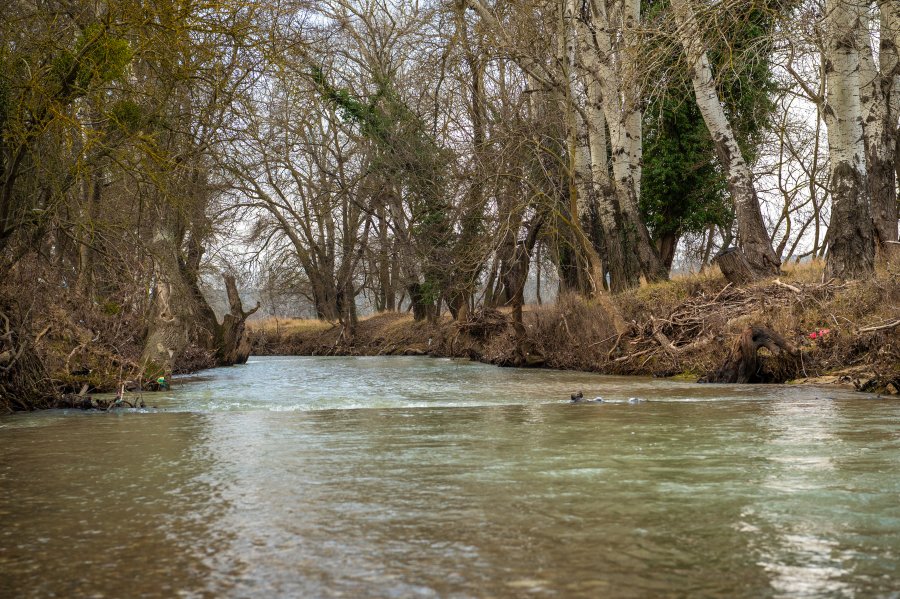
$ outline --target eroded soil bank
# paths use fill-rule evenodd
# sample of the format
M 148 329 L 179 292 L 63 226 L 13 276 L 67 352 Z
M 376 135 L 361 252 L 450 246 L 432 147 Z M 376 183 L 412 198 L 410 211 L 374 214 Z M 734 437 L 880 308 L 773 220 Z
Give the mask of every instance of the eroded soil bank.
M 900 388 L 900 279 L 895 272 L 882 271 L 872 280 L 843 283 L 822 280 L 817 269 L 805 268 L 744 288 L 735 288 L 717 274 L 688 277 L 614 296 L 612 306 L 565 295 L 555 306 L 531 306 L 524 312 L 525 338 L 516 338 L 508 313 L 490 309 L 477 312 L 461 324 L 446 316 L 434 322 L 414 321 L 410 314 L 383 313 L 361 320 L 350 336 L 341 325 L 316 321 L 272 319 L 255 323 L 249 328 L 255 355 L 425 355 L 466 358 L 503 366 L 536 366 L 614 374 L 681 376 L 695 380 L 707 377 L 721 367 L 736 339 L 751 325 L 760 325 L 778 333 L 797 351 L 774 354 L 762 348 L 753 382 L 806 381 L 852 385 L 861 390 L 896 394 Z M 608 311 L 617 309 L 626 326 L 617 332 Z

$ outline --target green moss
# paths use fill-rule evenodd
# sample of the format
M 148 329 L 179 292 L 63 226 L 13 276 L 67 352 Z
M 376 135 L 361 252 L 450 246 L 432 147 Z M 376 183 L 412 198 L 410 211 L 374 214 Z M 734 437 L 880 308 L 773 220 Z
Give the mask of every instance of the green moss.
M 122 311 L 122 306 L 116 302 L 108 300 L 103 303 L 102 307 L 103 313 L 112 316 L 118 315 Z
M 690 382 L 695 382 L 702 376 L 695 372 L 688 370 L 670 377 L 674 380 Z

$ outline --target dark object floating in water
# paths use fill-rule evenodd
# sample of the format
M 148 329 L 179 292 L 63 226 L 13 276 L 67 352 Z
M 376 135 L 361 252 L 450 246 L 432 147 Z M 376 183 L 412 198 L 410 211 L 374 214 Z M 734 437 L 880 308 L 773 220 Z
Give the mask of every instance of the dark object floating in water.
M 583 391 L 579 391 L 576 393 L 572 393 L 570 397 L 571 403 L 603 403 L 604 401 L 602 397 L 596 397 L 592 400 L 588 400 L 584 399 Z

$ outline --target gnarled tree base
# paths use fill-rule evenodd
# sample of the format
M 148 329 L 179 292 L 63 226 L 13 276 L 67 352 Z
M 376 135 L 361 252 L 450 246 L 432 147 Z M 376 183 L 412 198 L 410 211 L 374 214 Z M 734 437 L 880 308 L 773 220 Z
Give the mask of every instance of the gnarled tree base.
M 731 247 L 722 251 L 713 259 L 713 263 L 717 265 L 727 280 L 736 286 L 742 286 L 752 282 L 760 278 L 741 250 L 735 247 Z
M 259 302 L 251 311 L 244 311 L 234 276 L 227 274 L 224 278 L 231 312 L 225 315 L 218 334 L 218 344 L 216 355 L 218 365 L 225 366 L 247 363 L 251 349 L 250 343 L 245 332 L 246 320 L 260 308 Z
M 796 370 L 792 367 L 799 351 L 775 331 L 760 325 L 752 325 L 745 328 L 739 337 L 735 340 L 723 365 L 705 378 L 705 382 L 718 383 L 760 383 L 783 382 L 792 376 L 783 371 L 779 375 L 764 371 L 758 354 L 760 348 L 765 347 L 774 355 L 780 357 L 788 368 L 778 368 L 779 371 Z

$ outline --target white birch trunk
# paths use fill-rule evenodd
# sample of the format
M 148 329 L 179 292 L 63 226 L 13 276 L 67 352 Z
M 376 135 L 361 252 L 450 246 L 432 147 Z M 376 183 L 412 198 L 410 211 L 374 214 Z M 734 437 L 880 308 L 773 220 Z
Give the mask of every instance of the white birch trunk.
M 831 170 L 832 208 L 831 220 L 827 235 L 829 250 L 827 255 L 825 276 L 841 279 L 853 279 L 869 275 L 874 270 L 874 246 L 873 231 L 866 180 L 866 163 L 862 119 L 863 101 L 860 94 L 861 86 L 860 53 L 858 49 L 861 8 L 857 0 L 826 0 L 826 42 L 824 59 L 826 79 L 826 102 L 824 113 L 827 128 Z
M 881 29 L 882 33 L 880 58 L 882 74 L 893 72 L 889 102 L 889 114 L 894 127 L 895 153 L 895 181 L 900 181 L 900 3 L 895 0 L 879 0 L 879 5 L 881 12 Z M 897 213 L 897 203 L 894 207 L 894 219 L 900 217 Z
M 642 128 L 643 112 L 641 107 L 642 97 L 642 92 L 637 71 L 641 66 L 633 61 L 623 61 L 620 55 L 620 66 L 623 82 L 623 102 L 625 138 L 629 146 L 628 154 L 632 162 L 631 169 L 636 198 L 640 198 L 640 190 L 642 174 Z M 628 54 L 632 56 L 637 56 L 639 52 L 639 41 L 635 34 L 640 24 L 640 0 L 622 0 L 622 32 Z
M 578 95 L 576 57 L 577 32 L 575 26 L 575 0 L 565 0 L 562 25 L 564 29 L 566 76 L 568 99 L 567 106 L 568 114 L 567 125 L 570 129 L 570 149 L 573 153 L 573 167 L 577 192 L 574 212 L 581 223 L 589 222 L 590 214 L 591 177 L 590 164 L 590 153 L 587 126 L 581 113 L 576 105 Z
M 607 267 L 610 273 L 610 287 L 613 292 L 621 291 L 638 285 L 640 281 L 640 267 L 635 254 L 626 247 L 620 232 L 621 228 L 616 189 L 610 177 L 607 152 L 606 126 L 599 85 L 594 79 L 588 82 L 587 127 L 592 184 L 596 195 L 598 216 L 603 233 L 606 252 Z
M 636 254 L 645 277 L 650 281 L 667 279 L 667 273 L 652 242 L 638 208 L 640 169 L 640 128 L 641 114 L 636 101 L 626 103 L 622 98 L 628 95 L 616 52 L 610 33 L 614 26 L 610 20 L 603 1 L 591 4 L 597 11 L 582 15 L 576 20 L 578 27 L 578 42 L 582 63 L 588 83 L 588 106 L 600 102 L 609 131 L 615 199 L 621 221 L 620 227 L 626 252 L 632 252 Z M 595 181 L 595 186 L 602 187 L 602 182 Z
M 575 20 L 576 0 L 563 0 L 561 15 L 561 38 L 564 43 L 564 58 L 566 86 L 566 120 L 571 176 L 569 212 L 573 221 L 570 225 L 574 246 L 578 249 L 579 275 L 579 286 L 582 292 L 595 295 L 602 293 L 603 285 L 603 270 L 601 260 L 585 228 L 591 222 L 590 207 L 590 199 L 593 194 L 590 161 L 590 152 L 587 125 L 576 104 L 578 95 L 576 57 L 577 35 Z
M 576 206 L 579 219 L 583 222 L 589 222 L 590 218 L 591 198 L 593 194 L 593 184 L 591 160 L 590 138 L 587 124 L 579 112 L 577 116 L 577 130 L 575 146 L 575 162 L 576 180 L 578 188 L 578 194 Z
M 671 0 L 678 28 L 678 35 L 691 69 L 691 80 L 700 112 L 712 137 L 718 158 L 727 175 L 729 191 L 733 199 L 738 226 L 738 243 L 745 256 L 758 275 L 776 274 L 780 267 L 780 260 L 775 254 L 762 217 L 760 206 L 749 166 L 743 157 L 732 128 L 718 94 L 710 65 L 690 0 Z

